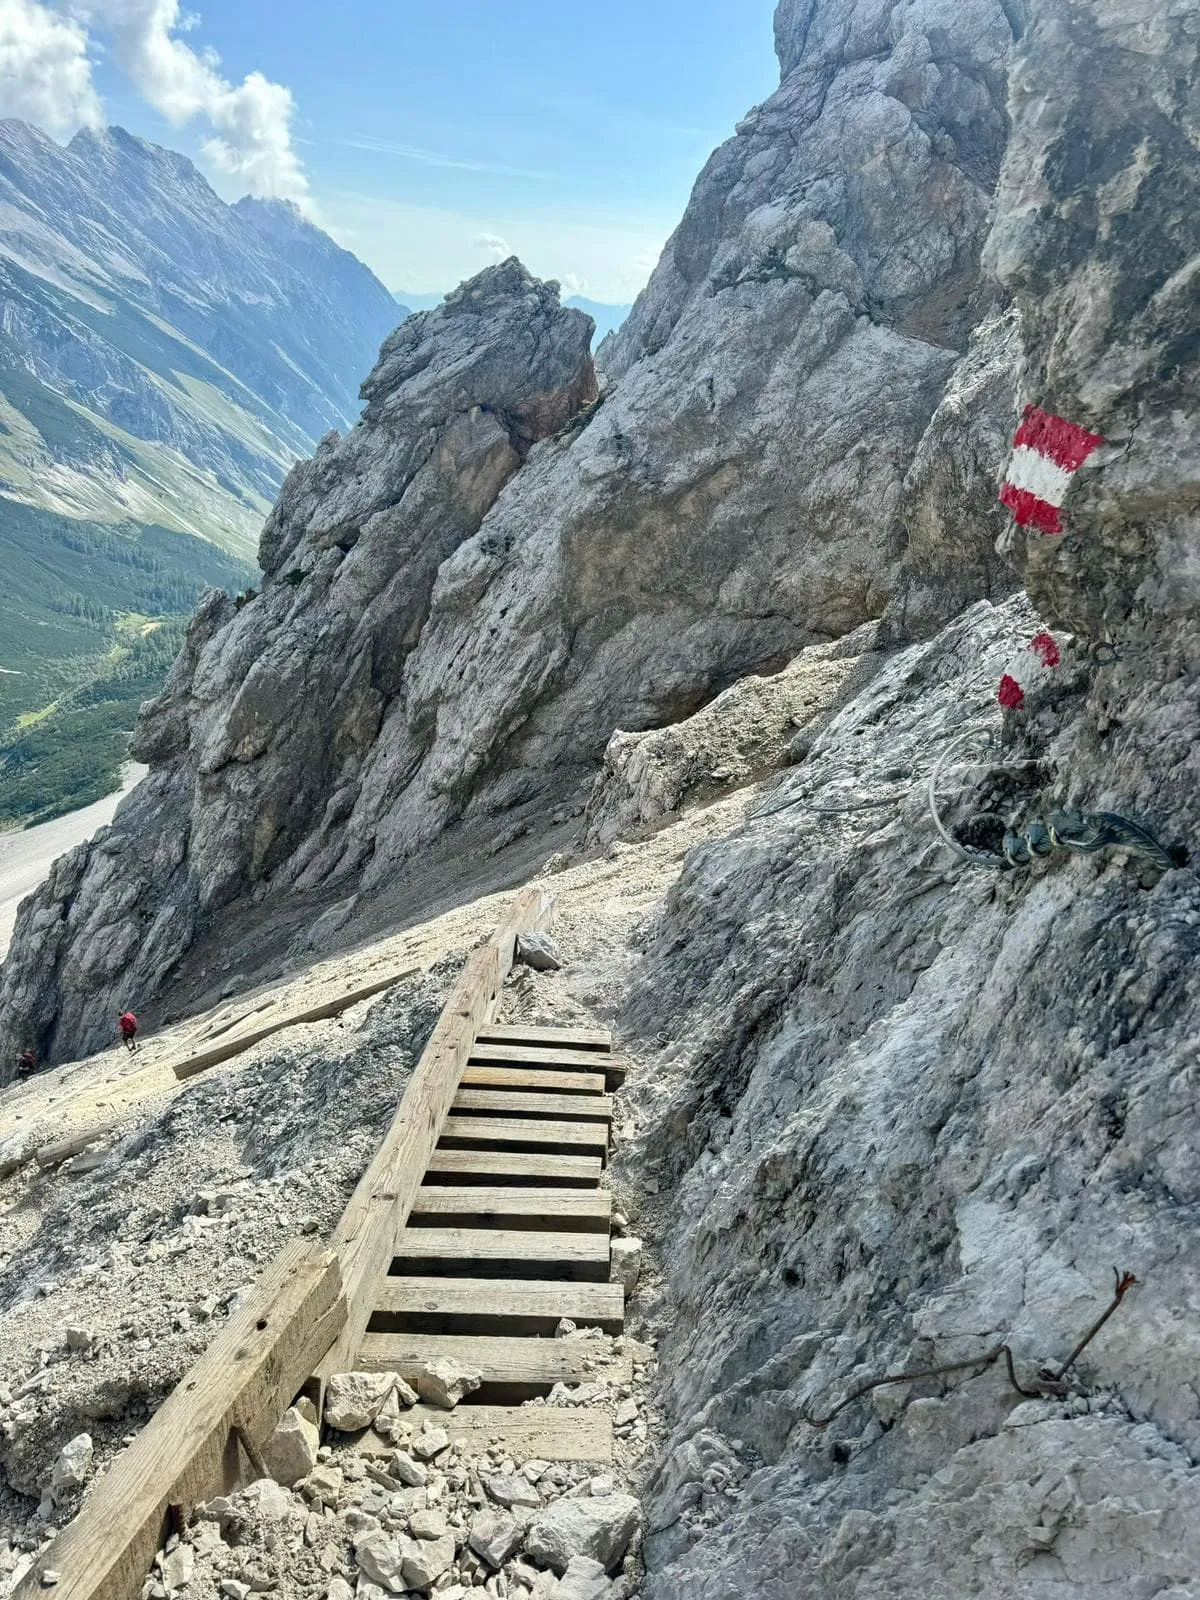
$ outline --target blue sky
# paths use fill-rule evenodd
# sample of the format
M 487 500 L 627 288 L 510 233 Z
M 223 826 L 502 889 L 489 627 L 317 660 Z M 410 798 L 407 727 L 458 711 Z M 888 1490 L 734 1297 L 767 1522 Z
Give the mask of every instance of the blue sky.
M 598 300 L 628 301 L 644 283 L 705 159 L 751 105 L 765 98 L 778 83 L 770 30 L 775 0 L 618 0 L 575 6 L 532 0 L 516 6 L 491 0 L 357 0 L 343 8 L 312 0 L 193 0 L 198 21 L 170 29 L 196 56 L 214 50 L 227 88 L 256 72 L 291 92 L 295 105 L 290 131 L 318 219 L 397 291 L 442 291 L 512 250 L 536 273 Z M 174 104 L 119 67 L 120 49 L 98 29 L 89 37 L 92 77 L 106 119 L 193 155 L 226 198 L 244 192 L 246 183 L 202 154 L 214 130 L 202 121 L 174 115 Z M 176 8 L 166 0 L 144 0 L 169 18 Z

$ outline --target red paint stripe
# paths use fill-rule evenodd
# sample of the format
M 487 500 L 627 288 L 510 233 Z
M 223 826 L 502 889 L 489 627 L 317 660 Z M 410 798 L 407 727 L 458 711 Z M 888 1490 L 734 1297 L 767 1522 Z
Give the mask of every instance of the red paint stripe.
M 1014 446 L 1028 446 L 1051 459 L 1065 471 L 1075 472 L 1097 447 L 1104 442 L 1104 437 L 1030 404 L 1025 408 L 1023 421 L 1014 437 Z
M 1024 526 L 1033 526 L 1046 534 L 1062 534 L 1063 526 L 1059 509 L 1043 499 L 1006 481 L 1001 490 L 999 496 L 1000 501 L 1011 509 L 1018 524 Z
M 1024 705 L 1025 699 L 1024 691 L 1012 676 L 1006 673 L 1001 676 L 998 687 L 997 700 L 1003 709 L 1019 709 Z

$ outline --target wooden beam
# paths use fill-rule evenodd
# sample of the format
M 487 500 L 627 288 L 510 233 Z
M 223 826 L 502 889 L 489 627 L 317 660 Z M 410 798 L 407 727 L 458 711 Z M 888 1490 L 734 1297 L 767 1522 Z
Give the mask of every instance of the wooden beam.
M 297 1242 L 288 1246 L 259 1280 L 243 1307 L 224 1327 L 126 1451 L 92 1487 L 79 1515 L 50 1542 L 16 1589 L 14 1600 L 40 1600 L 47 1592 L 41 1574 L 56 1570 L 55 1600 L 136 1600 L 163 1538 L 169 1506 L 189 1505 L 227 1489 L 226 1466 L 233 1431 L 242 1428 L 253 1447 L 259 1448 L 323 1354 L 314 1339 L 333 1336 L 345 1312 L 336 1257 L 322 1246 Z
M 592 1188 L 600 1181 L 602 1169 L 601 1157 L 584 1155 L 554 1155 L 540 1152 L 466 1150 L 435 1150 L 426 1168 L 426 1188 L 435 1187 L 438 1179 L 444 1178 L 458 1181 L 477 1178 L 484 1182 L 502 1181 L 541 1184 L 559 1183 Z M 428 1182 L 431 1174 L 435 1183 Z
M 382 992 L 406 977 L 415 975 L 422 970 L 420 966 L 410 965 L 373 980 L 369 985 L 349 986 L 319 1004 L 298 1010 L 287 1011 L 272 1018 L 265 1018 L 253 1027 L 237 1033 L 224 1033 L 218 1042 L 203 1046 L 184 1058 L 171 1064 L 176 1079 L 184 1080 L 239 1054 L 284 1028 L 314 1022 L 336 1016 L 351 1006 Z M 260 1015 L 267 1007 L 257 1007 L 248 1016 Z
M 506 1144 L 520 1146 L 578 1147 L 603 1150 L 607 1149 L 608 1129 L 606 1122 L 588 1123 L 583 1121 L 541 1120 L 455 1114 L 447 1117 L 442 1130 L 443 1139 L 498 1147 Z
M 607 1030 L 583 1027 L 544 1027 L 527 1024 L 501 1024 L 493 1022 L 480 1030 L 479 1038 L 484 1042 L 550 1046 L 592 1051 L 609 1051 L 612 1046 L 612 1035 Z
M 488 1088 L 460 1088 L 453 1103 L 452 1111 L 501 1115 L 536 1116 L 594 1121 L 611 1121 L 614 1102 L 607 1096 L 584 1096 L 569 1094 L 538 1093 L 521 1091 L 513 1092 Z
M 597 1071 L 603 1071 L 609 1077 L 624 1077 L 628 1069 L 628 1060 L 623 1056 L 597 1051 L 587 1055 L 550 1046 L 530 1046 L 508 1043 L 493 1043 L 477 1040 L 471 1054 L 471 1064 L 507 1064 L 578 1070 L 582 1064 Z
M 427 1186 L 419 1189 L 409 1220 L 454 1215 L 468 1215 L 484 1218 L 540 1218 L 552 1232 L 558 1219 L 582 1220 L 607 1227 L 611 1216 L 612 1198 L 608 1191 L 572 1189 L 557 1187 Z
M 510 1319 L 538 1324 L 541 1330 L 551 1334 L 560 1320 L 567 1317 L 581 1326 L 599 1326 L 610 1332 L 621 1332 L 624 1319 L 624 1291 L 621 1285 L 612 1283 L 445 1278 L 405 1275 L 387 1277 L 378 1288 L 375 1310 L 385 1315 L 445 1318 L 467 1317 L 486 1319 L 490 1325 Z
M 461 1084 L 465 1087 L 491 1087 L 515 1090 L 547 1091 L 576 1094 L 603 1094 L 605 1087 L 605 1078 L 602 1072 L 586 1072 L 521 1068 L 515 1065 L 500 1064 L 489 1066 L 468 1066 L 462 1075 Z
M 404 1264 L 399 1271 L 433 1272 L 441 1265 L 467 1275 L 473 1266 L 481 1277 L 484 1269 L 521 1268 L 535 1263 L 544 1278 L 553 1279 L 579 1274 L 591 1279 L 608 1277 L 610 1253 L 609 1236 L 605 1233 L 421 1226 L 404 1228 L 395 1241 L 394 1258 Z
M 404 1419 L 419 1430 L 425 1422 L 445 1429 L 452 1443 L 460 1442 L 471 1455 L 478 1454 L 492 1444 L 500 1444 L 517 1460 L 578 1461 L 609 1464 L 613 1457 L 612 1418 L 599 1408 L 542 1406 L 495 1406 L 462 1404 L 449 1412 L 419 1404 L 404 1413 Z M 369 1430 L 357 1442 L 356 1449 L 364 1455 L 383 1456 L 394 1453 L 396 1447 Z
M 119 1119 L 99 1124 L 76 1134 L 37 1147 L 33 1153 L 39 1167 L 46 1169 L 59 1164 L 79 1154 L 91 1145 L 110 1137 L 120 1125 Z
M 351 1370 L 371 1313 L 376 1281 L 387 1272 L 396 1236 L 405 1223 L 417 1189 L 440 1136 L 477 1028 L 499 993 L 501 956 L 494 944 L 472 952 L 415 1067 L 388 1132 L 351 1197 L 331 1241 L 341 1259 L 348 1309 L 345 1325 L 317 1374 L 322 1383 L 338 1371 Z
M 515 898 L 508 914 L 493 934 L 490 943 L 498 952 L 500 963 L 500 987 L 507 977 L 514 963 L 516 938 L 520 933 L 548 930 L 552 921 L 554 901 L 553 894 L 541 888 L 530 887 L 521 891 Z M 486 1020 L 490 1022 L 499 1006 L 499 990 Z
M 533 1337 L 367 1333 L 360 1356 L 360 1367 L 370 1371 L 397 1371 L 410 1383 L 428 1362 L 444 1356 L 481 1372 L 484 1383 L 550 1385 L 557 1382 L 574 1383 L 602 1381 L 617 1383 L 632 1381 L 632 1358 L 613 1354 L 607 1340 L 588 1338 L 557 1339 Z

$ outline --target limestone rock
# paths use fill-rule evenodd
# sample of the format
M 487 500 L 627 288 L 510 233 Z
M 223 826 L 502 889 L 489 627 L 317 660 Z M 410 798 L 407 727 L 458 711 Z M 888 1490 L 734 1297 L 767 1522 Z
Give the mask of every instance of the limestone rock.
M 180 1542 L 173 1551 L 163 1557 L 159 1568 L 161 1582 L 168 1591 L 172 1593 L 186 1586 L 191 1581 L 195 1564 L 195 1552 L 191 1546 Z
M 404 1581 L 410 1588 L 426 1590 L 453 1564 L 455 1553 L 455 1541 L 452 1534 L 445 1533 L 434 1539 L 402 1540 L 403 1560 L 402 1570 Z
M 639 1525 L 640 1515 L 638 1501 L 626 1494 L 613 1494 L 603 1497 L 564 1497 L 543 1510 L 533 1521 L 525 1538 L 525 1548 L 534 1559 L 563 1575 L 573 1558 L 584 1556 L 598 1562 L 610 1573 L 618 1566 Z
M 506 1509 L 521 1508 L 539 1508 L 543 1500 L 534 1484 L 520 1474 L 495 1474 L 482 1478 L 484 1489 L 490 1498 Z
M 360 1572 L 370 1581 L 393 1593 L 400 1594 L 405 1592 L 409 1585 L 403 1573 L 404 1548 L 401 1542 L 390 1538 L 381 1531 L 369 1531 L 356 1540 L 354 1547 L 356 1561 Z
M 412 1513 L 409 1523 L 410 1532 L 416 1540 L 435 1540 L 444 1537 L 447 1531 L 447 1520 L 445 1512 L 437 1509 L 428 1509 Z
M 428 1467 L 416 1461 L 407 1452 L 397 1451 L 389 1459 L 388 1470 L 391 1476 L 404 1485 L 411 1487 L 424 1486 L 428 1477 Z
M 79 1487 L 85 1483 L 92 1463 L 94 1452 L 93 1442 L 89 1434 L 81 1433 L 70 1440 L 61 1450 L 52 1468 L 50 1482 L 51 1490 L 56 1493 Z
M 478 1512 L 471 1519 L 468 1541 L 470 1548 L 494 1569 L 499 1569 L 521 1546 L 527 1524 L 514 1517 L 490 1509 Z
M 608 1600 L 613 1593 L 613 1586 L 608 1579 L 604 1564 L 585 1556 L 575 1556 L 570 1560 L 554 1594 L 554 1600 Z
M 351 1372 L 331 1375 L 326 1387 L 325 1404 L 325 1420 L 328 1425 L 342 1432 L 356 1431 L 371 1426 L 395 1387 L 395 1375 L 384 1372 Z
M 643 1241 L 635 1236 L 624 1236 L 610 1240 L 610 1281 L 621 1283 L 627 1295 L 632 1294 L 636 1288 L 641 1271 L 644 1248 Z
M 449 1446 L 449 1435 L 445 1429 L 426 1422 L 423 1426 L 421 1432 L 415 1435 L 411 1443 L 411 1453 L 422 1461 L 431 1461 Z
M 552 971 L 561 969 L 562 962 L 554 942 L 550 936 L 543 932 L 520 932 L 517 937 L 515 947 L 515 960 L 537 971 Z
M 272 1479 L 263 1478 L 253 1482 L 239 1492 L 239 1499 L 260 1518 L 269 1521 L 280 1521 L 289 1517 L 296 1504 L 288 1490 Z
M 319 1429 L 303 1415 L 297 1407 L 290 1407 L 284 1414 L 262 1451 L 264 1462 L 273 1477 L 280 1483 L 290 1488 L 311 1473 L 316 1466 L 320 1439 Z
M 482 1382 L 482 1373 L 477 1369 L 467 1367 L 450 1357 L 440 1357 L 427 1361 L 415 1374 L 414 1380 L 418 1394 L 422 1400 L 441 1409 L 452 1410 L 464 1396 L 479 1388 Z

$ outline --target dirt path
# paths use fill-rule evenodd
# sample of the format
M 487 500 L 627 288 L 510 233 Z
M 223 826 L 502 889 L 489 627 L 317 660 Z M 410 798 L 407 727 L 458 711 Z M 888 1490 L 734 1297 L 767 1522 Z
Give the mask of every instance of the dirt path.
M 35 890 L 47 876 L 55 859 L 78 844 L 88 839 L 110 822 L 120 801 L 145 775 L 146 767 L 131 763 L 126 766 L 124 782 L 121 790 L 83 809 L 26 830 L 0 833 L 0 962 L 7 955 L 20 901 Z

